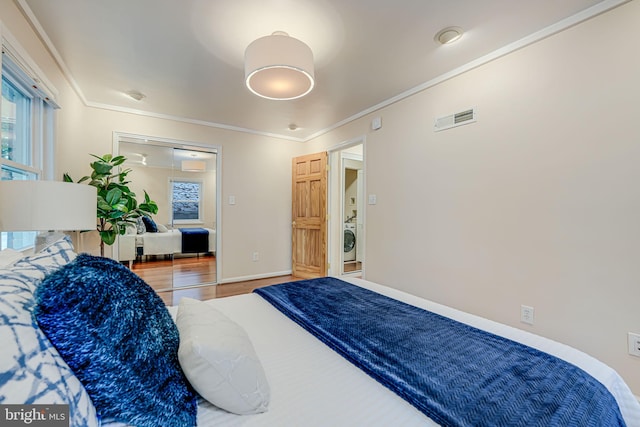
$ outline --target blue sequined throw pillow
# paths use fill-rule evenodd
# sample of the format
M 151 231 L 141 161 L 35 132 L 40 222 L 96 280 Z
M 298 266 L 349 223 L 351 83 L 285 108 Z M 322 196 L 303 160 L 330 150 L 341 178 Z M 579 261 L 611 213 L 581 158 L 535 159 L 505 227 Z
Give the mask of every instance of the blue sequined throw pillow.
M 197 409 L 196 394 L 188 383 L 180 367 L 177 354 L 179 343 L 178 330 L 162 300 L 143 280 L 121 264 L 111 259 L 82 254 L 72 262 L 46 277 L 36 292 L 37 306 L 35 312 L 38 324 L 85 387 L 102 421 L 117 421 L 140 427 L 178 427 L 195 426 Z
M 142 216 L 142 220 L 144 224 L 145 228 L 147 232 L 158 232 L 158 228 L 155 222 L 151 217 L 147 216 Z

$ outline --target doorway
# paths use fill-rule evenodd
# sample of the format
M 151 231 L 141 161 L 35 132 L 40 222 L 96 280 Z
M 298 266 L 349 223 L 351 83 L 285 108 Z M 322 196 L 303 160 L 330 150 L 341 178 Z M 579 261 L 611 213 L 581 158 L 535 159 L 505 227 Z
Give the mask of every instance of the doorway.
M 329 239 L 330 257 L 330 274 L 341 275 L 363 275 L 365 256 L 364 246 L 365 232 L 365 214 L 364 210 L 365 178 L 364 147 L 364 137 L 340 144 L 329 151 L 330 175 L 329 197 L 330 227 Z
M 151 229 L 148 221 L 144 221 L 144 230 L 139 226 L 118 237 L 114 250 L 114 258 L 127 264 L 154 289 L 159 292 L 203 286 L 218 283 L 220 275 L 220 200 L 220 147 L 182 141 L 137 135 L 114 133 L 114 154 L 124 156 L 127 160 L 121 167 L 130 169 L 131 189 L 141 198 L 145 190 L 158 205 L 160 211 L 151 218 Z

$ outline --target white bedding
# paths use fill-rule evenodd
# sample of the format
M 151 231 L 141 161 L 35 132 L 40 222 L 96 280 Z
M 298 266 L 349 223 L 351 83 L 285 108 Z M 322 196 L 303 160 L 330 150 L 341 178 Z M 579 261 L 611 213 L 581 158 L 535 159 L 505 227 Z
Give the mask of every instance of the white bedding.
M 146 232 L 142 234 L 136 235 L 136 245 L 143 247 L 142 255 L 155 255 L 178 254 L 182 252 L 182 235 L 179 229 L 172 229 L 165 232 L 153 232 L 155 233 Z M 206 228 L 209 233 L 209 252 L 216 252 L 216 231 L 212 229 Z
M 271 388 L 271 402 L 267 413 L 240 416 L 225 412 L 205 402 L 199 403 L 198 426 L 373 426 L 433 426 L 437 425 L 412 406 L 365 374 L 278 311 L 255 293 L 206 301 L 245 328 L 262 363 Z M 567 346 L 524 331 L 452 309 L 402 292 L 360 279 L 345 279 L 352 283 L 528 345 L 559 357 L 582 368 L 605 385 L 616 399 L 629 427 L 640 427 L 640 405 L 620 376 L 612 369 L 586 354 Z M 177 308 L 170 307 L 174 316 Z

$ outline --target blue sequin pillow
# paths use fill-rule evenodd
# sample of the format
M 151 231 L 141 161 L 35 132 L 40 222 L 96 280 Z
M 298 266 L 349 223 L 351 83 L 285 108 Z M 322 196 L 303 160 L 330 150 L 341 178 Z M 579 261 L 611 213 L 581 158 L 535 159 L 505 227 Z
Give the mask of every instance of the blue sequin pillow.
M 146 232 L 154 232 L 152 233 L 158 232 L 158 228 L 154 220 L 150 217 L 145 215 L 146 216 L 142 216 L 142 220 L 144 224 Z
M 111 259 L 82 254 L 72 262 L 46 277 L 36 292 L 36 318 L 41 328 L 83 384 L 103 421 L 117 421 L 141 427 L 178 427 L 196 426 L 197 396 L 188 383 L 180 367 L 177 354 L 179 343 L 178 330 L 162 300 L 143 280 L 121 264 Z

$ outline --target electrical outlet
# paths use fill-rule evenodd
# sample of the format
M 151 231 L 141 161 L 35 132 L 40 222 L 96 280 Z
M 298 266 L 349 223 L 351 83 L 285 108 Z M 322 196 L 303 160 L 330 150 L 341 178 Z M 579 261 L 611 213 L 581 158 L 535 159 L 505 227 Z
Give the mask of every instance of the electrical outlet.
M 628 348 L 629 354 L 635 356 L 640 357 L 640 334 L 633 333 L 629 332 L 628 335 Z
M 252 253 L 252 261 L 255 262 L 259 261 L 259 252 L 256 251 Z
M 533 325 L 534 323 L 534 308 L 529 306 L 521 305 L 521 322 L 526 324 Z

